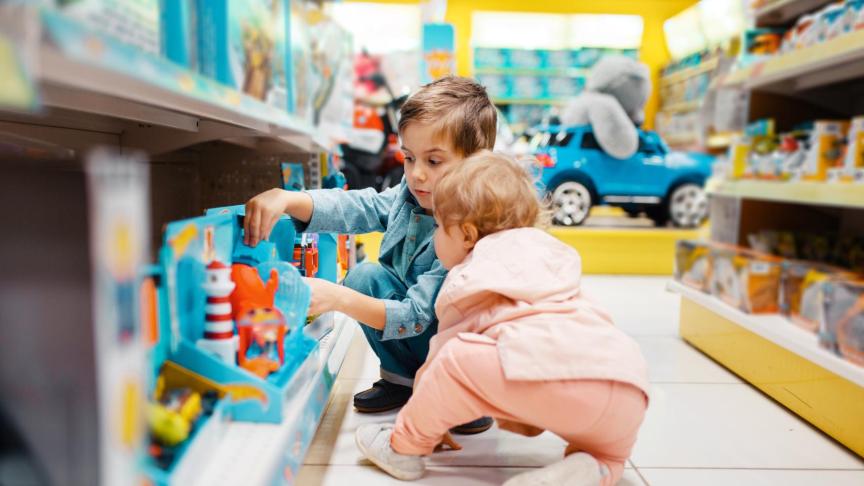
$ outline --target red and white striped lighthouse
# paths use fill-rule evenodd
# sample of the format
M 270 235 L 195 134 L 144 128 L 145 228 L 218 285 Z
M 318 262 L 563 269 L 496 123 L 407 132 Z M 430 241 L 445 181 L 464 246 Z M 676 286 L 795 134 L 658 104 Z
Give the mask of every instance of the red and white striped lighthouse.
M 230 296 L 235 286 L 231 278 L 231 268 L 220 262 L 215 260 L 207 266 L 206 275 L 206 280 L 203 287 L 207 297 L 204 331 L 204 337 L 197 342 L 198 346 L 214 354 L 227 363 L 236 364 L 236 353 L 238 345 L 238 339 L 234 332 L 234 323 L 232 319 L 232 309 L 230 301 Z

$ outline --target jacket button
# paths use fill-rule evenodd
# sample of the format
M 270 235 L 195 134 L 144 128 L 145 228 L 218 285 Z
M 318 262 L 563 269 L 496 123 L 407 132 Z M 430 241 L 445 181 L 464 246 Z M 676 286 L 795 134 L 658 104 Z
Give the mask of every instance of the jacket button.
M 422 325 L 418 323 L 419 324 L 415 324 L 414 329 L 415 333 L 419 334 L 422 333 L 423 329 Z
M 421 218 L 419 217 L 421 216 L 415 216 L 415 222 L 419 223 Z
M 407 329 L 403 326 L 400 326 L 398 330 L 398 333 L 400 336 L 405 334 L 406 330 Z

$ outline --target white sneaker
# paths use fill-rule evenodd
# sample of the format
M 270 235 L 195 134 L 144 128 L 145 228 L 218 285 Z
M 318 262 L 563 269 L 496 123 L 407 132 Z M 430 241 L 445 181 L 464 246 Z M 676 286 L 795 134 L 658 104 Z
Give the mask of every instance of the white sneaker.
M 421 478 L 425 472 L 425 463 L 422 456 L 399 454 L 392 449 L 390 442 L 394 426 L 393 424 L 365 424 L 357 428 L 355 432 L 355 441 L 362 454 L 377 466 L 395 478 L 402 480 L 415 480 Z
M 518 475 L 505 482 L 503 486 L 596 486 L 600 484 L 602 479 L 610 473 L 606 465 L 601 465 L 594 457 L 586 453 L 573 453 L 560 461 L 539 469 Z

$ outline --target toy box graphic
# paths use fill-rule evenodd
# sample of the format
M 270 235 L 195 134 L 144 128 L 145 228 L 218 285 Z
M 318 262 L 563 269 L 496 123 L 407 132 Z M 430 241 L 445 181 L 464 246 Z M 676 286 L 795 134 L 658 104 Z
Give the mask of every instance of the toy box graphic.
M 58 0 L 57 7 L 64 15 L 84 24 L 89 29 L 108 35 L 121 42 L 130 45 L 147 52 L 158 55 L 160 51 L 160 7 L 159 0 Z
M 278 19 L 282 18 L 282 2 L 277 0 L 199 0 L 197 4 L 199 48 L 199 65 L 202 73 L 262 101 L 267 100 L 274 86 L 273 75 L 278 48 L 276 30 Z
M 425 84 L 448 75 L 455 74 L 454 43 L 454 30 L 452 24 L 424 24 L 423 29 L 423 56 L 421 62 L 421 82 Z

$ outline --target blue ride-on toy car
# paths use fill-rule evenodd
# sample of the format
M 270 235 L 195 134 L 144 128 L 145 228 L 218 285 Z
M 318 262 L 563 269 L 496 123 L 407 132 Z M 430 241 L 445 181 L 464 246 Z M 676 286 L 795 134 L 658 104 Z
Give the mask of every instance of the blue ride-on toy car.
M 700 225 L 707 216 L 708 206 L 704 185 L 711 172 L 713 157 L 708 154 L 671 152 L 661 138 L 654 132 L 639 130 L 639 145 L 637 153 L 628 159 L 617 159 L 604 152 L 599 145 L 590 125 L 568 127 L 550 126 L 534 135 L 534 154 L 542 168 L 542 176 L 539 182 L 540 190 L 551 198 L 554 223 L 573 227 L 585 221 L 593 205 L 609 205 L 622 208 L 633 218 L 643 212 L 660 227 L 670 221 L 678 227 L 695 227 Z

